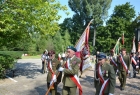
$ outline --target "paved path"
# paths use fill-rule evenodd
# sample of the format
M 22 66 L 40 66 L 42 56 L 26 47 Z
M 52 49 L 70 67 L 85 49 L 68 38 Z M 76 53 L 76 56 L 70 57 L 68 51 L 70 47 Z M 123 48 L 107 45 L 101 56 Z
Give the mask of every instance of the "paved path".
M 17 65 L 17 71 L 15 72 L 15 76 L 16 77 L 12 78 L 18 82 L 14 82 L 13 80 L 8 79 L 0 80 L 0 95 L 45 95 L 46 89 L 47 91 L 46 82 L 46 78 L 47 74 L 42 74 L 41 71 L 41 60 L 39 59 L 19 59 Z M 138 75 L 137 78 L 127 79 L 127 84 L 126 89 L 128 90 L 120 91 L 119 86 L 119 82 L 117 76 L 116 78 L 116 82 L 117 82 L 115 90 L 115 94 L 113 95 L 140 95 L 140 75 Z M 81 84 L 83 89 L 83 95 L 95 95 L 95 90 L 94 86 L 93 79 L 94 74 L 92 69 L 87 71 L 86 71 L 80 79 Z M 61 94 L 62 87 L 62 83 L 60 83 L 58 87 L 58 90 Z M 77 91 L 77 95 L 78 95 L 78 89 Z

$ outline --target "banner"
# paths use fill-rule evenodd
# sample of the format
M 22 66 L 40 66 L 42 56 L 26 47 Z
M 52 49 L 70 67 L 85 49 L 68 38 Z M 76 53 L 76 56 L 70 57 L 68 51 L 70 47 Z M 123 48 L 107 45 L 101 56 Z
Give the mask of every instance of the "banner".
M 80 71 L 84 71 L 86 69 L 90 67 L 92 67 L 90 60 L 90 54 L 88 42 L 89 38 L 89 35 L 90 25 L 92 21 L 92 19 L 90 22 L 83 33 L 78 41 L 75 46 L 75 47 L 77 50 L 76 56 L 81 58 L 82 61 L 80 65 Z
M 132 52 L 136 53 L 136 49 L 135 42 L 135 36 L 134 36 L 132 44 L 132 48 L 131 52 Z

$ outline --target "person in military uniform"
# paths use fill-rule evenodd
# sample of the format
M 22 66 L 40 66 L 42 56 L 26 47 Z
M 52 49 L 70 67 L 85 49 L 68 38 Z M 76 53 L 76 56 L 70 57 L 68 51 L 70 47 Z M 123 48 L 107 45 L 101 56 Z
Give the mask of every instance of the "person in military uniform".
M 51 50 L 53 51 L 49 51 L 48 54 L 50 59 L 48 61 L 48 69 L 49 71 L 47 77 L 47 87 L 49 88 L 52 83 L 54 82 L 54 84 L 51 88 L 51 92 L 50 90 L 51 94 L 52 95 L 60 95 L 57 91 L 57 85 L 61 82 L 62 72 L 59 73 L 59 76 L 58 73 L 57 69 L 61 66 L 60 61 L 56 58 L 55 57 L 55 51 Z M 58 75 L 58 77 L 56 76 Z
M 82 93 L 82 89 L 79 81 L 78 75 L 79 67 L 81 62 L 80 58 L 79 58 L 75 56 L 75 52 L 77 51 L 76 48 L 72 47 L 74 46 L 69 46 L 67 49 L 67 60 L 65 65 L 64 68 L 62 67 L 59 68 L 58 71 L 63 71 L 64 73 L 63 79 L 62 83 L 63 81 L 63 86 L 62 95 L 76 95 L 76 90 L 78 86 L 79 89 L 79 93 Z
M 111 63 L 106 62 L 106 55 L 104 53 L 100 53 L 98 56 L 98 63 L 95 64 L 95 71 L 94 75 L 95 73 L 94 80 L 94 85 L 96 89 L 96 91 L 95 95 L 114 95 L 114 93 L 116 82 L 116 75 L 114 69 L 112 65 L 109 64 Z
M 122 49 L 120 54 L 117 59 L 118 67 L 118 74 L 119 78 L 118 76 L 120 83 L 120 90 L 124 90 L 126 83 L 127 74 L 131 73 L 130 72 L 130 56 L 126 54 L 126 50 L 124 49 Z
M 112 48 L 110 51 L 110 63 L 113 67 L 116 74 L 117 72 L 118 67 L 117 64 L 117 57 L 114 53 L 114 50 Z
M 135 52 L 130 53 L 132 54 L 131 59 L 131 64 L 133 68 L 133 78 L 137 77 L 136 76 L 136 69 L 139 68 L 139 58 L 137 57 Z

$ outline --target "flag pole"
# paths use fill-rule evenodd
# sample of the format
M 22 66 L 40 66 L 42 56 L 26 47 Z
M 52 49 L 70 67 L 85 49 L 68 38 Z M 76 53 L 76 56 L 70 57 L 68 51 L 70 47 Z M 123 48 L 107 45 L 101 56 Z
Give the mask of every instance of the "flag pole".
M 75 45 L 75 47 L 80 40 L 84 33 L 88 27 L 93 21 L 93 19 L 91 19 L 84 31 L 80 38 Z

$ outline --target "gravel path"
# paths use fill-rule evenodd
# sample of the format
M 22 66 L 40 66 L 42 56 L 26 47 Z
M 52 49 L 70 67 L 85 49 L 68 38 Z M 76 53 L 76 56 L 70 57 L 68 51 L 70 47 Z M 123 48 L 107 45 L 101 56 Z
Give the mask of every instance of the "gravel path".
M 41 71 L 41 60 L 39 59 L 19 59 L 16 65 L 15 77 L 13 79 L 17 81 L 18 82 L 15 82 L 9 79 L 0 80 L 0 95 L 45 95 L 45 93 L 47 90 L 46 82 L 46 78 L 47 74 L 42 74 Z M 117 82 L 115 90 L 115 94 L 113 95 L 140 95 L 140 74 L 136 77 L 138 78 L 127 79 L 127 83 L 126 88 L 124 91 L 120 91 L 119 86 L 119 82 L 117 76 L 116 78 L 116 82 Z M 95 95 L 95 90 L 94 86 L 93 79 L 94 74 L 92 69 L 86 71 L 80 79 L 81 84 L 83 89 L 83 95 Z M 63 84 L 61 82 L 58 86 L 58 90 L 61 94 Z M 77 95 L 78 95 L 78 89 L 77 91 Z

